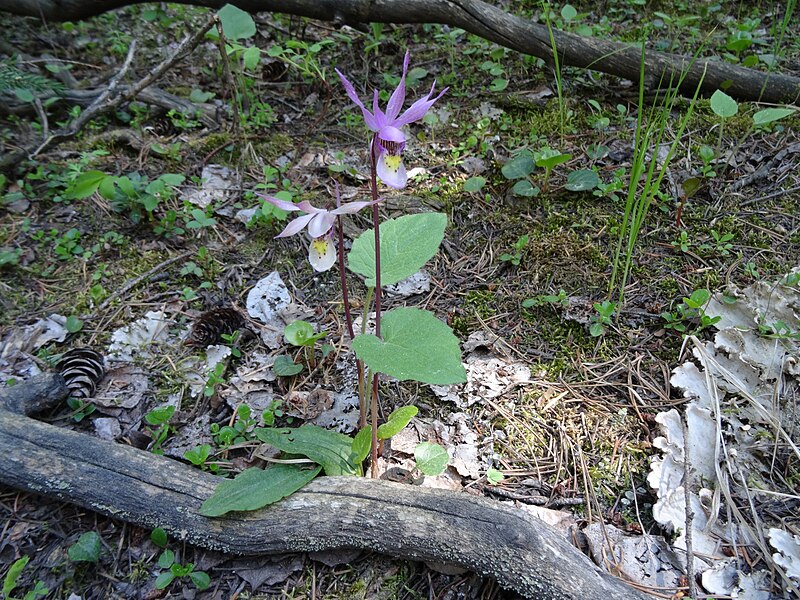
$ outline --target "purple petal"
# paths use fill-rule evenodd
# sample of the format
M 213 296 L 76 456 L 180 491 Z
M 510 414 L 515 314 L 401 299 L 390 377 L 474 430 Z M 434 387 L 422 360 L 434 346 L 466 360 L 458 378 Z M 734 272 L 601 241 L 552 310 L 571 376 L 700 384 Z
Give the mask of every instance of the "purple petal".
M 401 189 L 405 187 L 407 182 L 407 176 L 405 167 L 399 155 L 389 155 L 385 152 L 380 155 L 376 169 L 378 177 L 387 185 L 396 189 Z
M 311 205 L 309 201 L 302 201 L 296 205 L 301 211 L 311 214 L 315 214 L 327 212 L 326 210 L 317 208 Z
M 284 201 L 274 197 L 261 195 L 259 194 L 260 197 L 268 202 L 281 209 L 285 211 L 290 212 L 300 210 L 304 210 L 300 206 L 295 204 L 291 202 Z
M 309 253 L 308 258 L 311 265 L 316 271 L 321 272 L 329 270 L 336 263 L 337 255 L 335 245 L 332 239 L 326 236 L 321 238 L 313 239 L 309 246 Z
M 389 121 L 390 122 L 395 120 L 399 114 L 405 100 L 405 95 L 406 91 L 405 86 L 405 80 L 408 68 L 410 55 L 408 51 L 406 51 L 401 79 L 396 88 L 393 92 L 387 104 L 386 116 Z
M 315 215 L 303 215 L 291 221 L 283 231 L 275 237 L 277 238 L 286 237 L 294 235 L 300 232 L 311 220 Z
M 433 88 L 432 86 L 431 91 L 427 97 L 418 100 L 411 105 L 393 124 L 398 127 L 420 120 L 427 112 L 430 108 L 449 88 L 446 88 L 441 91 L 439 95 L 432 99 L 430 97 L 433 93 Z
M 376 132 L 378 127 L 373 114 L 368 111 L 358 96 L 353 86 L 341 72 L 337 69 L 334 69 L 339 76 L 345 88 L 346 93 L 353 103 L 357 105 L 361 109 L 364 120 L 368 128 Z
M 379 93 L 376 88 L 373 95 L 373 108 L 375 119 L 375 127 L 372 131 L 377 131 L 384 126 L 388 121 L 386 116 L 380 108 L 378 102 L 379 104 Z
M 348 214 L 354 214 L 358 212 L 362 209 L 368 206 L 373 205 L 381 201 L 380 199 L 373 201 L 361 201 L 346 203 L 342 205 L 338 208 L 330 212 L 335 215 Z
M 381 128 L 378 133 L 379 140 L 399 143 L 397 144 L 405 143 L 406 138 L 402 131 L 396 127 L 387 125 Z
M 335 215 L 327 211 L 323 211 L 314 215 L 308 226 L 308 233 L 313 238 L 318 238 L 324 236 L 333 226 L 335 219 Z

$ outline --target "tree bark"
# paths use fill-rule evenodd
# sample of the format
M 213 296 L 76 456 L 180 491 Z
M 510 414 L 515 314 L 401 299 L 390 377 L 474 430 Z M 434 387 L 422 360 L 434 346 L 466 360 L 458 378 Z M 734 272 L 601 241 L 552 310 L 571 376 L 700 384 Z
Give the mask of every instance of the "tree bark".
M 0 397 L 0 484 L 73 503 L 102 514 L 147 528 L 162 527 L 175 537 L 205 548 L 237 555 L 251 555 L 353 548 L 375 551 L 396 557 L 455 565 L 497 580 L 499 584 L 530 598 L 604 600 L 611 598 L 641 600 L 648 597 L 593 565 L 587 557 L 543 523 L 514 508 L 465 494 L 352 477 L 323 477 L 288 498 L 258 511 L 207 518 L 197 513 L 203 501 L 209 497 L 221 478 L 167 458 L 40 422 L 12 411 L 38 410 L 64 396 L 63 382 L 39 382 L 39 388 L 13 397 Z M 36 391 L 50 395 L 44 400 L 36 397 Z
M 250 12 L 268 11 L 290 14 L 343 24 L 355 25 L 373 22 L 392 23 L 438 23 L 460 28 L 505 47 L 551 61 L 553 56 L 548 29 L 544 26 L 510 14 L 481 0 L 236 0 L 235 5 Z M 647 89 L 651 90 L 676 84 L 684 70 L 688 73 L 680 85 L 680 92 L 691 97 L 699 84 L 706 95 L 724 86 L 728 94 L 738 99 L 779 103 L 797 103 L 800 98 L 800 78 L 787 75 L 771 74 L 710 59 L 701 59 L 694 62 L 688 57 L 651 51 L 645 55 L 645 77 Z M 639 82 L 641 52 L 638 46 L 552 30 L 561 66 L 574 66 L 600 71 Z M 93 3 L 82 0 L 0 0 L 0 11 L 58 21 L 81 19 L 142 0 L 97 0 Z M 218 8 L 226 4 L 226 0 L 177 0 L 182 3 Z

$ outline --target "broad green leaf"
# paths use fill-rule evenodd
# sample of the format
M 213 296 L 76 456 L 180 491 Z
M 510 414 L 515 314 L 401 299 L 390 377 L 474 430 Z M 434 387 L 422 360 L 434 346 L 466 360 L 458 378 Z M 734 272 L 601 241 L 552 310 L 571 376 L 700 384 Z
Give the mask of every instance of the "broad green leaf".
M 382 339 L 370 334 L 359 335 L 351 343 L 357 357 L 366 363 L 372 372 L 381 372 L 401 380 L 414 380 L 430 384 L 445 385 L 466 382 L 466 373 L 462 365 L 458 340 L 447 325 L 430 312 L 414 308 L 397 308 L 384 314 L 381 324 Z
M 509 83 L 508 79 L 502 78 L 496 78 L 491 82 L 490 89 L 491 91 L 498 92 L 502 91 L 506 89 Z
M 157 546 L 161 548 L 165 548 L 167 543 L 167 535 L 164 529 L 157 527 L 151 533 L 150 537 L 152 542 Z
M 447 222 L 447 215 L 440 213 L 420 213 L 383 221 L 379 228 L 381 241 L 381 286 L 392 285 L 418 272 L 437 251 L 442 240 Z M 376 286 L 375 275 L 375 249 L 374 228 L 363 232 L 354 242 L 348 256 L 348 266 L 350 270 L 365 277 L 366 286 L 372 287 Z
M 598 175 L 595 171 L 588 169 L 583 169 L 569 173 L 565 187 L 571 191 L 588 191 L 593 189 L 600 183 L 600 179 Z
M 756 112 L 753 116 L 753 121 L 755 126 L 759 126 L 782 119 L 796 112 L 796 109 L 784 108 L 768 108 Z
M 212 92 L 207 92 L 197 88 L 193 88 L 189 96 L 189 100 L 194 103 L 205 103 L 216 95 Z
M 276 502 L 300 489 L 314 478 L 322 468 L 302 469 L 295 465 L 277 464 L 265 470 L 256 467 L 245 470 L 232 480 L 222 480 L 212 495 L 204 502 L 199 511 L 201 515 L 210 517 L 219 516 L 231 511 L 246 511 L 255 510 Z
M 353 440 L 351 448 L 353 461 L 357 465 L 363 462 L 369 454 L 371 447 L 371 443 L 372 439 L 371 434 L 371 428 L 368 426 L 363 428 L 358 432 Z
M 405 406 L 397 409 L 390 414 L 386 422 L 378 427 L 377 434 L 378 439 L 384 440 L 390 438 L 400 432 L 418 412 L 417 406 Z
M 487 181 L 484 177 L 476 176 L 470 178 L 465 181 L 463 187 L 464 191 L 469 192 L 476 192 L 483 188 Z
M 257 46 L 252 46 L 247 48 L 244 52 L 242 56 L 242 60 L 246 70 L 250 71 L 254 71 L 258 65 L 260 60 L 260 50 Z
M 246 39 L 254 36 L 256 32 L 256 27 L 253 19 L 250 14 L 231 4 L 225 4 L 218 12 L 224 34 L 229 40 L 233 40 Z
M 284 328 L 284 336 L 287 343 L 297 346 L 312 346 L 318 340 L 326 336 L 326 332 L 314 333 L 313 326 L 308 322 L 301 320 L 295 320 Z
M 711 295 L 708 289 L 699 289 L 694 291 L 693 291 L 690 297 L 683 299 L 684 303 L 690 308 L 698 309 L 703 307 L 708 301 Z
M 721 90 L 716 90 L 712 95 L 710 99 L 710 106 L 715 114 L 722 118 L 728 118 L 734 116 L 738 111 L 738 104 L 734 99 Z
M 170 571 L 165 571 L 160 574 L 157 578 L 155 584 L 156 589 L 164 589 L 170 585 L 175 578 L 175 574 Z
M 533 197 L 537 196 L 540 192 L 540 190 L 537 186 L 533 186 L 531 182 L 527 179 L 523 179 L 516 182 L 512 189 L 513 193 L 518 196 L 525 197 Z
M 437 444 L 429 442 L 421 442 L 415 449 L 414 453 L 417 468 L 426 475 L 433 476 L 440 475 L 446 469 L 449 459 L 447 451 L 441 446 Z
M 35 98 L 31 90 L 26 88 L 15 88 L 14 92 L 18 99 L 23 102 L 34 102 Z
M 557 150 L 548 147 L 547 146 L 534 154 L 535 162 L 536 166 L 550 169 L 571 159 L 571 155 L 563 153 Z
M 196 572 L 192 572 L 188 575 L 196 587 L 201 591 L 205 590 L 210 586 L 211 582 L 210 576 L 206 573 L 202 571 L 198 571 Z
M 535 164 L 532 156 L 529 151 L 524 151 L 508 162 L 502 167 L 501 171 L 504 177 L 509 180 L 520 179 L 527 176 L 533 171 Z
M 688 179 L 681 183 L 681 189 L 683 193 L 686 198 L 692 198 L 699 190 L 701 186 L 701 182 L 699 178 L 695 177 Z
M 71 198 L 78 199 L 83 199 L 88 197 L 96 192 L 102 180 L 108 176 L 104 173 L 96 170 L 92 170 L 81 174 L 73 182 L 69 188 L 68 193 Z
M 568 22 L 574 20 L 577 16 L 577 11 L 571 4 L 567 4 L 562 7 L 561 11 L 561 15 L 564 20 Z
M 77 542 L 70 546 L 67 552 L 70 559 L 74 562 L 96 562 L 100 559 L 101 545 L 101 540 L 99 534 L 94 531 L 90 531 L 81 535 Z
M 358 469 L 351 459 L 353 439 L 348 436 L 310 424 L 306 424 L 298 428 L 265 428 L 257 429 L 255 433 L 258 439 L 275 447 L 286 453 L 305 456 L 322 466 L 328 476 L 357 474 Z
M 5 576 L 2 590 L 3 594 L 6 598 L 9 598 L 11 593 L 16 586 L 17 579 L 18 579 L 30 559 L 30 556 L 23 556 L 12 564 Z
M 301 372 L 304 368 L 303 365 L 295 363 L 288 355 L 281 355 L 275 358 L 273 366 L 273 370 L 276 375 L 284 377 L 294 376 Z
M 162 175 L 157 179 L 168 185 L 175 186 L 179 185 L 185 181 L 185 176 L 178 174 L 171 173 L 167 173 Z
M 158 566 L 165 569 L 169 569 L 173 564 L 175 560 L 175 556 L 173 551 L 168 549 L 164 549 L 162 553 L 161 553 L 157 562 Z
M 83 327 L 83 322 L 78 316 L 72 315 L 66 318 L 65 327 L 69 333 L 76 333 L 80 331 Z

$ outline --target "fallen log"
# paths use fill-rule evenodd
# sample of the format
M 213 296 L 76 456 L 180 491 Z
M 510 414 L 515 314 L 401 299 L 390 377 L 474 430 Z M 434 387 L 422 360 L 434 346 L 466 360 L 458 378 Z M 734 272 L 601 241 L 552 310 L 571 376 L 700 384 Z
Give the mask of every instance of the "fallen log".
M 258 511 L 207 518 L 197 513 L 201 503 L 210 496 L 221 478 L 167 458 L 34 420 L 24 414 L 64 396 L 63 382 L 39 381 L 36 392 L 50 396 L 45 400 L 20 388 L 16 396 L 0 399 L 0 484 L 69 502 L 107 516 L 147 528 L 163 527 L 171 536 L 199 546 L 234 555 L 251 555 L 343 549 L 364 549 L 402 558 L 455 565 L 497 580 L 500 585 L 530 598 L 597 600 L 618 599 L 642 600 L 648 597 L 592 564 L 588 558 L 547 525 L 514 508 L 466 494 L 352 477 L 321 477 L 288 498 Z
M 497 7 L 479 0 L 236 0 L 236 6 L 251 12 L 269 11 L 358 26 L 368 23 L 436 23 L 457 27 L 508 48 L 552 62 L 553 54 L 549 32 L 546 26 L 508 13 Z M 677 84 L 683 71 L 687 71 L 679 90 L 690 98 L 699 84 L 703 93 L 708 95 L 721 88 L 736 99 L 780 103 L 797 103 L 800 98 L 800 77 L 764 72 L 712 59 L 692 61 L 691 57 L 648 51 L 645 57 L 645 88 L 650 91 Z M 558 52 L 560 65 L 585 68 L 607 73 L 638 82 L 640 75 L 641 50 L 638 45 L 621 43 L 554 30 L 553 39 Z M 76 20 L 146 0 L 98 0 L 92 3 L 81 0 L 0 0 L 0 10 L 51 21 Z M 204 6 L 216 9 L 226 4 L 228 0 L 177 0 L 181 3 Z

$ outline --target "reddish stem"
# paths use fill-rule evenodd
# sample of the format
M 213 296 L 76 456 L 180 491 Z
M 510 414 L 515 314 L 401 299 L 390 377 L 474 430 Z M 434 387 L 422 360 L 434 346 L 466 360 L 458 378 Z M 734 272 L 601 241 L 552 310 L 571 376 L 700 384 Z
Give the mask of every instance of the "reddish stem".
M 379 227 L 380 221 L 378 203 L 373 204 L 373 221 L 375 244 L 375 335 L 380 338 L 381 310 L 381 274 L 380 251 L 380 238 Z M 373 137 L 371 151 L 371 189 L 372 201 L 376 202 L 378 199 L 376 165 L 376 160 L 378 153 L 378 138 L 376 133 Z

